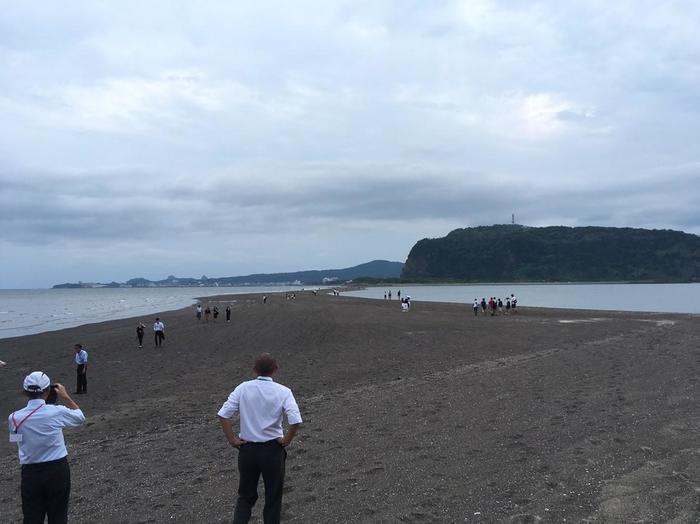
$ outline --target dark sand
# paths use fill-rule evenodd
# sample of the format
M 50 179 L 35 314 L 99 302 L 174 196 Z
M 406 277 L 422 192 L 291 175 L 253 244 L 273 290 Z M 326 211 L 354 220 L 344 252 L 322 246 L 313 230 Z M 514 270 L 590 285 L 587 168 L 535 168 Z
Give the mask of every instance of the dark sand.
M 71 515 L 73 522 L 230 522 L 237 484 L 236 451 L 226 444 L 215 415 L 232 388 L 247 377 L 255 354 L 271 351 L 283 366 L 277 380 L 293 388 L 306 423 L 289 451 L 283 520 L 308 523 L 353 522 L 698 522 L 700 514 L 700 407 L 700 330 L 697 316 L 528 309 L 508 318 L 473 317 L 470 305 L 415 303 L 411 312 L 402 313 L 397 302 L 299 294 L 293 303 L 274 294 L 264 306 L 257 297 L 232 297 L 233 323 L 222 319 L 226 298 L 218 304 L 222 314 L 217 322 L 196 322 L 194 308 L 160 314 L 167 326 L 165 347 L 154 351 L 150 326 L 154 318 L 142 319 L 149 326 L 144 349 L 135 348 L 135 319 L 114 321 L 21 338 L 0 340 L 0 358 L 9 364 L 0 370 L 0 412 L 4 416 L 25 404 L 18 391 L 24 374 L 38 368 L 75 389 L 72 344 L 80 341 L 90 351 L 89 395 L 76 397 L 88 418 L 88 426 L 66 431 L 73 476 Z M 14 447 L 3 436 L 0 457 L 0 520 L 11 523 L 20 520 L 19 467 Z

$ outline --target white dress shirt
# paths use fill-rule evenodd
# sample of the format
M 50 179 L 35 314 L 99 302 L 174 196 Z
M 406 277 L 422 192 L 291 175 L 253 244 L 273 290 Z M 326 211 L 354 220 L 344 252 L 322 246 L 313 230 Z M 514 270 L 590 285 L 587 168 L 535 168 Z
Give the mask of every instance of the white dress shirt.
M 83 349 L 81 350 L 75 354 L 75 363 L 79 365 L 86 364 L 88 360 L 88 352 Z
M 85 417 L 81 409 L 70 409 L 65 406 L 46 404 L 43 399 L 31 399 L 26 407 L 11 414 L 8 418 L 9 432 L 14 433 L 16 429 L 15 424 L 19 425 L 18 433 L 22 435 L 22 441 L 17 443 L 20 464 L 28 464 L 41 463 L 60 459 L 67 456 L 67 449 L 65 445 L 62 428 L 79 426 L 84 423 Z
M 289 424 L 300 424 L 302 420 L 298 406 L 291 390 L 283 385 L 276 383 L 269 377 L 262 377 L 244 382 L 234 389 L 217 414 L 223 418 L 230 419 L 240 411 L 240 438 L 246 441 L 255 442 L 266 442 L 284 436 L 282 425 L 282 417 L 285 413 Z
M 164 331 L 164 325 L 162 321 L 160 321 L 155 323 L 154 322 L 153 330 L 156 331 Z

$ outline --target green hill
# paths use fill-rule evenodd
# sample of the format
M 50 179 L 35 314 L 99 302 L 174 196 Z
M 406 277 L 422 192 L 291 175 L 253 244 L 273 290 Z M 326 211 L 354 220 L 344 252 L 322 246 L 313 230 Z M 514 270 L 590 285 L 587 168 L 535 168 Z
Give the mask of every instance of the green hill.
M 534 281 L 583 281 L 694 282 L 700 281 L 700 236 L 677 231 L 603 227 L 528 227 L 516 225 L 495 225 L 453 230 L 444 238 L 419 240 L 411 250 L 401 274 L 402 279 L 433 281 L 493 282 Z

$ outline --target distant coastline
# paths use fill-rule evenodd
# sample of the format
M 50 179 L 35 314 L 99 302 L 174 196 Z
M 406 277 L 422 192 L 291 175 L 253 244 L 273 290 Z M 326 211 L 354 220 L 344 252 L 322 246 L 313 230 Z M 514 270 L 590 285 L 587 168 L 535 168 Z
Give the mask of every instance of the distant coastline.
M 146 288 L 183 288 L 269 286 L 289 285 L 293 286 L 308 285 L 331 285 L 344 283 L 360 277 L 365 278 L 387 279 L 398 278 L 403 268 L 403 263 L 383 260 L 374 260 L 369 262 L 346 268 L 337 269 L 311 270 L 280 273 L 265 273 L 240 276 L 210 278 L 205 275 L 199 278 L 169 276 L 165 279 L 155 281 L 140 277 L 134 278 L 122 283 L 114 281 L 107 283 L 86 282 L 54 284 L 53 289 Z

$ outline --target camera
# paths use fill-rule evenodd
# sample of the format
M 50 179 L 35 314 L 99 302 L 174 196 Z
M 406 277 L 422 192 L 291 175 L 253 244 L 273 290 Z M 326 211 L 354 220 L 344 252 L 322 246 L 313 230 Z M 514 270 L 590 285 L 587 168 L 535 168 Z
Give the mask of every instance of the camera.
M 50 391 L 48 396 L 46 400 L 46 404 L 56 404 L 57 402 L 57 386 L 56 384 L 52 384 L 51 386 L 50 384 Z

